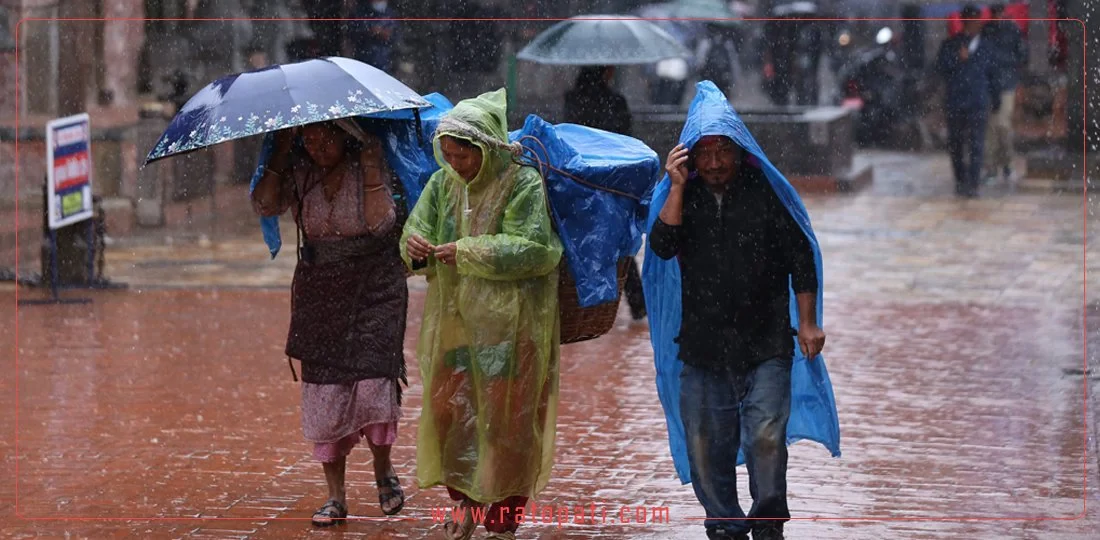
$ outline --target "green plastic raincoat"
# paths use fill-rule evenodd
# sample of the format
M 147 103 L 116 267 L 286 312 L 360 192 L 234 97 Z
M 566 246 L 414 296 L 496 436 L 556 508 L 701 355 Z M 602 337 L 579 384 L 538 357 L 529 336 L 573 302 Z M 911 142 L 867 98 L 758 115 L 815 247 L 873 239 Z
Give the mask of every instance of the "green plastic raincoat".
M 564 249 L 552 225 L 541 175 L 534 169 L 513 164 L 506 123 L 506 97 L 503 89 L 460 102 L 441 120 L 433 141 L 439 169 L 430 179 L 405 225 L 401 245 L 402 256 L 409 267 L 426 276 L 429 284 L 417 353 L 424 391 L 417 450 L 418 480 L 422 489 L 442 484 L 460 491 L 478 502 L 492 503 L 510 496 L 534 496 L 547 485 L 553 459 L 559 372 L 558 266 Z M 443 159 L 439 142 L 443 134 L 470 140 L 482 150 L 481 172 L 467 183 Z M 407 252 L 407 239 L 416 233 L 436 246 L 456 242 L 456 264 L 448 265 L 430 258 L 427 267 L 417 271 Z

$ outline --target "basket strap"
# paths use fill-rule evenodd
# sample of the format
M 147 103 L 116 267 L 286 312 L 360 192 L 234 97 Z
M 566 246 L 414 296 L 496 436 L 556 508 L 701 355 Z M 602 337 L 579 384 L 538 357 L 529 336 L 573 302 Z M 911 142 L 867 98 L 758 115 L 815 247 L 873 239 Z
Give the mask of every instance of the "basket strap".
M 641 198 L 631 194 L 618 190 L 597 185 L 586 181 L 572 174 L 558 168 L 549 163 L 543 162 L 533 148 L 526 146 L 522 147 L 531 154 L 532 158 L 537 164 L 523 163 L 524 164 L 537 166 L 542 174 L 544 183 L 548 181 L 548 176 L 543 169 L 548 169 L 557 173 L 577 183 L 595 190 L 606 192 L 625 197 L 638 202 L 642 202 Z M 530 140 L 540 148 L 545 155 L 549 156 L 548 152 L 542 141 L 533 136 L 525 135 L 517 141 L 522 145 L 523 142 Z
M 556 233 L 560 233 L 559 225 L 555 219 L 550 200 L 547 169 L 555 172 L 577 183 L 593 189 L 625 197 L 640 203 L 642 199 L 626 192 L 600 186 L 589 182 L 558 168 L 547 162 L 542 161 L 535 149 L 521 143 L 529 140 L 538 146 L 548 158 L 549 154 L 543 142 L 534 136 L 525 135 L 517 141 L 522 149 L 529 153 L 530 157 L 521 153 L 520 155 L 513 154 L 513 160 L 516 164 L 535 167 L 540 173 L 547 211 L 550 218 L 552 227 Z M 622 260 L 617 268 L 619 273 L 623 272 Z M 563 257 L 559 266 L 565 265 L 565 258 Z

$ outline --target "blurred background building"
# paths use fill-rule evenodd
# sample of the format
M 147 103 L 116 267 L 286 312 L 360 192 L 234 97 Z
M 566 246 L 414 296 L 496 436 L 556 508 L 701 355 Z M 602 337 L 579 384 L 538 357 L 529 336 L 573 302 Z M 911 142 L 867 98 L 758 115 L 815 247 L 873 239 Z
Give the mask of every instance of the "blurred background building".
M 138 165 L 173 111 L 201 86 L 228 73 L 325 54 L 386 59 L 391 73 L 422 93 L 438 91 L 455 101 L 508 84 L 510 72 L 520 80 L 512 122 L 532 112 L 555 121 L 574 69 L 512 62 L 514 52 L 555 21 L 400 21 L 393 25 L 393 39 L 372 41 L 371 21 L 264 20 L 208 21 L 219 18 L 300 19 L 388 16 L 414 18 L 507 18 L 552 19 L 586 13 L 639 14 L 654 2 L 631 0 L 389 0 L 384 8 L 369 0 L 1 0 L 0 15 L 0 267 L 13 267 L 16 236 L 24 253 L 21 265 L 36 265 L 45 159 L 43 126 L 51 118 L 88 111 L 95 131 L 95 187 L 107 212 L 109 230 L 121 235 L 141 226 L 174 226 L 220 215 L 220 198 L 240 198 L 255 158 L 255 148 L 246 142 L 196 154 L 180 164 L 139 171 Z M 839 20 L 808 25 L 820 46 L 814 53 L 809 99 L 816 105 L 838 105 L 844 98 L 842 71 L 858 54 L 882 45 L 873 40 L 885 26 L 892 30 L 891 42 L 908 77 L 919 81 L 918 114 L 936 110 L 936 87 L 927 67 L 950 26 L 944 21 L 918 22 L 853 21 L 849 19 L 910 16 L 943 17 L 959 8 L 959 2 L 883 2 L 872 0 L 830 0 L 810 3 L 819 15 Z M 685 106 L 695 80 L 706 77 L 720 82 L 735 102 L 749 108 L 781 106 L 764 79 L 774 46 L 762 21 L 725 25 L 689 24 L 684 43 L 695 53 L 681 91 L 656 104 L 658 77 L 651 66 L 619 70 L 618 85 L 633 109 Z M 1080 152 L 1078 134 L 1084 127 L 1085 98 L 1068 88 L 1080 88 L 1084 53 L 1097 57 L 1097 39 L 1082 51 L 1082 25 L 1035 22 L 1029 25 L 1030 58 L 1021 108 L 1034 117 L 1039 140 Z M 1096 9 L 1087 10 L 1088 0 L 1039 0 L 1026 3 L 1028 16 L 1079 18 L 1098 35 Z M 768 17 L 787 0 L 748 0 L 725 3 L 730 11 L 750 17 Z M 58 18 L 137 18 L 177 20 L 60 22 Z M 1100 104 L 1100 85 L 1091 85 L 1087 102 Z M 162 177 L 156 188 L 143 187 L 145 175 Z M 1089 124 L 1091 147 L 1097 148 L 1097 122 Z M 16 179 L 14 143 L 20 140 L 19 175 Z M 14 201 L 21 203 L 20 223 L 15 223 Z M 1024 132 L 1021 144 L 1032 144 Z

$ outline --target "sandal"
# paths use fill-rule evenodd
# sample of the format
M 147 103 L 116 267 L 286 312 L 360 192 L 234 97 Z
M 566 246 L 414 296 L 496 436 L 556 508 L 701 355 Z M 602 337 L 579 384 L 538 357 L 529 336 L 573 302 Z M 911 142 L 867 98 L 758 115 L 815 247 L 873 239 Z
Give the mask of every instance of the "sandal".
M 397 476 L 393 475 L 376 482 L 379 492 L 379 503 L 384 515 L 391 516 L 395 515 L 401 511 L 405 503 L 405 495 L 399 481 Z M 386 509 L 387 503 L 399 497 L 400 503 L 395 507 L 387 511 Z
M 462 523 L 460 524 L 454 521 L 452 516 L 449 515 L 444 522 L 444 530 L 449 540 L 469 540 L 473 535 L 478 526 L 477 522 L 474 518 L 474 514 L 472 509 L 484 507 L 482 505 L 463 502 L 459 507 L 462 511 Z M 455 534 L 461 532 L 461 536 Z
M 348 511 L 345 504 L 335 499 L 330 499 L 313 515 L 312 524 L 317 527 L 326 527 L 346 522 Z

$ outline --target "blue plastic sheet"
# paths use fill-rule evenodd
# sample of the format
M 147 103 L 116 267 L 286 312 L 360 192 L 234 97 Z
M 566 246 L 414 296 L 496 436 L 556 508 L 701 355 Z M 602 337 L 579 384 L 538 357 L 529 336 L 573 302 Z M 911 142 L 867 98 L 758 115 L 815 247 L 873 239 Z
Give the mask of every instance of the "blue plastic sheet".
M 552 125 L 535 115 L 530 115 L 522 128 L 511 133 L 511 141 L 520 143 L 544 163 L 554 167 L 543 167 L 553 216 L 564 246 L 567 266 L 576 283 L 579 306 L 588 307 L 618 300 L 617 263 L 621 257 L 633 257 L 640 250 L 646 215 L 646 200 L 658 178 L 661 165 L 657 154 L 638 139 L 574 124 Z M 627 194 L 611 193 L 607 189 Z M 534 137 L 537 142 L 524 137 Z
M 429 177 L 439 168 L 433 157 L 431 135 L 442 116 L 454 106 L 442 94 L 434 93 L 423 97 L 433 106 L 419 111 L 421 123 L 419 137 L 416 127 L 416 114 L 412 109 L 378 113 L 356 118 L 357 122 L 367 131 L 380 137 L 390 166 L 401 181 L 407 197 L 404 202 L 411 211 Z M 263 238 L 273 258 L 277 255 L 281 247 L 281 238 L 279 228 L 279 217 L 260 217 Z M 262 178 L 265 164 L 273 149 L 274 135 L 270 133 L 265 136 L 257 167 L 251 180 L 250 193 Z
M 685 485 L 691 481 L 684 428 L 680 415 L 680 373 L 683 365 L 678 356 L 679 348 L 674 341 L 679 333 L 682 315 L 680 267 L 677 260 L 662 260 L 647 246 L 642 278 L 653 345 L 658 394 L 665 412 L 671 450 L 677 475 Z M 754 156 L 756 165 L 763 170 L 776 194 L 807 236 L 814 251 L 818 279 L 817 320 L 823 328 L 823 288 L 821 253 L 806 210 L 797 193 L 781 173 L 773 166 L 725 97 L 711 81 L 701 81 L 697 86 L 679 142 L 690 148 L 702 137 L 708 135 L 726 135 Z M 804 439 L 820 443 L 835 457 L 840 457 L 840 431 L 834 396 L 823 355 L 811 360 L 803 357 L 796 342 L 792 376 L 791 413 L 787 428 L 787 444 Z M 666 174 L 653 192 L 646 231 L 650 230 L 668 196 L 670 181 Z M 796 298 L 792 290 L 790 297 L 791 322 L 797 326 L 798 319 Z M 743 448 L 738 455 L 738 465 L 745 463 Z

